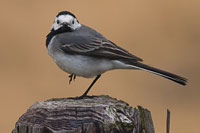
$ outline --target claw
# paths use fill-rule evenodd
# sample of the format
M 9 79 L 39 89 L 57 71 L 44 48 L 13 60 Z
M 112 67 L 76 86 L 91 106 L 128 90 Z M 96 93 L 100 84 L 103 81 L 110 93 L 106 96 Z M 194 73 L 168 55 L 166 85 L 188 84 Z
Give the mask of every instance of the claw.
M 71 78 L 69 80 L 69 85 L 71 82 L 73 78 L 74 82 L 76 78 L 76 75 L 72 74 L 67 77 Z
M 76 75 L 74 75 L 73 79 L 75 82 L 76 76 Z

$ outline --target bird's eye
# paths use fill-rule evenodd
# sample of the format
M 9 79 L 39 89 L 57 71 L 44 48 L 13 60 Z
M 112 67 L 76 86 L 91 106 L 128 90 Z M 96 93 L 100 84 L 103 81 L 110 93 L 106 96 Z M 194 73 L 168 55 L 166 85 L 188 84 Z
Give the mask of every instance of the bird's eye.
M 74 24 L 74 20 L 72 20 L 72 24 Z
M 60 24 L 60 22 L 61 21 L 57 20 L 57 24 Z

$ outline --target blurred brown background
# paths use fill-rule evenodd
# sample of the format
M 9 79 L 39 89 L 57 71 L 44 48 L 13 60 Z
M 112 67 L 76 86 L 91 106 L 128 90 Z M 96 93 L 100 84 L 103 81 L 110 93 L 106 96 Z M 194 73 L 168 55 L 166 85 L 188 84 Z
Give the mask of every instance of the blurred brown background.
M 200 0 L 168 0 L 164 1 L 156 0 L 129 0 L 123 1 L 109 0 L 111 1 L 75 0 L 71 1 L 67 0 L 52 1 L 48 0 L 12 0 L 0 0 L 0 57 L 0 99 L 0 133 L 10 133 L 18 119 L 34 102 L 56 97 L 65 97 L 81 95 L 92 81 L 92 79 L 77 78 L 70 86 L 68 83 L 68 75 L 60 70 L 48 55 L 45 45 L 46 36 L 49 31 L 55 16 L 60 10 L 67 10 L 72 12 L 76 15 L 80 22 L 89 26 L 95 29 L 117 44 L 139 57 L 143 58 L 145 63 L 176 73 L 189 79 L 189 83 L 185 87 L 160 77 L 141 71 L 118 70 L 105 73 L 93 88 L 90 94 L 95 95 L 105 94 L 126 101 L 132 106 L 141 105 L 151 110 L 156 130 L 157 133 L 165 133 L 166 111 L 168 107 L 171 111 L 171 133 L 192 133 L 199 132 L 200 116 L 200 87 L 199 83 L 200 65 L 199 59 L 200 45 Z

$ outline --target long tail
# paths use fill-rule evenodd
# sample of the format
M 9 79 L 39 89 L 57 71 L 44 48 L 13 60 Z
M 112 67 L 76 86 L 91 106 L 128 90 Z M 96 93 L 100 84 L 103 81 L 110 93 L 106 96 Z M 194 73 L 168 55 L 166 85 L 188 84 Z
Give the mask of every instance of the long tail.
M 169 72 L 164 71 L 150 66 L 144 64 L 139 62 L 129 62 L 129 64 L 133 65 L 135 69 L 136 68 L 142 70 L 144 70 L 155 74 L 163 77 L 173 81 L 182 85 L 186 85 L 187 81 L 187 79 L 177 75 L 173 74 Z

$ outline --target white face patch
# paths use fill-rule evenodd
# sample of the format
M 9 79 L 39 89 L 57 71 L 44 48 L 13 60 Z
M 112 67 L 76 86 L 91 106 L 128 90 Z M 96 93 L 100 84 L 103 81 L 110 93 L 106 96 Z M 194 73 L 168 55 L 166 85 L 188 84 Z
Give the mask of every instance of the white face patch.
M 53 24 L 51 29 L 57 30 L 63 26 L 63 24 L 67 23 L 69 27 L 73 30 L 75 30 L 80 27 L 81 27 L 81 25 L 78 21 L 77 19 L 70 15 L 61 15 L 57 17 L 56 16 L 54 23 L 55 24 Z

